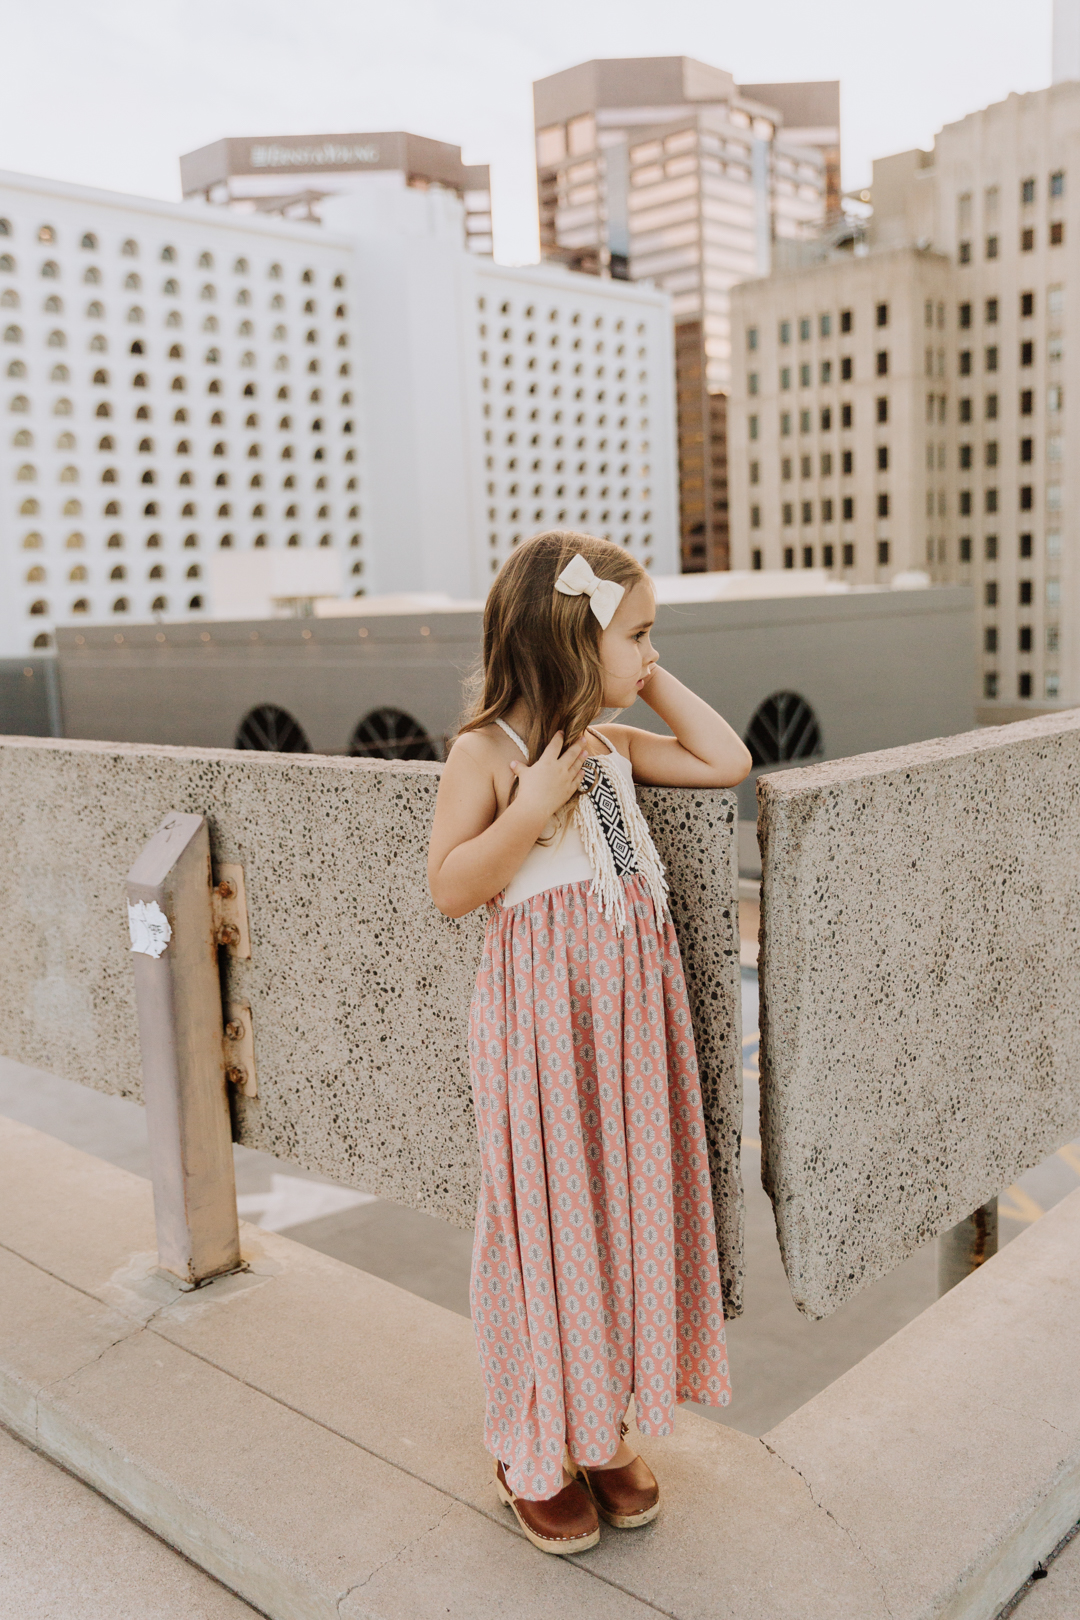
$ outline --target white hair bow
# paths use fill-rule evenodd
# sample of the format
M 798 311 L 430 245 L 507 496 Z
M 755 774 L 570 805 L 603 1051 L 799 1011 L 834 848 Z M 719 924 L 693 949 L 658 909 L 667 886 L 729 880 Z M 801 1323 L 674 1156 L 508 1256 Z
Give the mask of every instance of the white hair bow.
M 582 554 L 576 554 L 556 579 L 555 588 L 559 593 L 569 596 L 586 595 L 590 600 L 590 608 L 603 630 L 607 628 L 624 595 L 625 587 L 612 580 L 598 578 Z

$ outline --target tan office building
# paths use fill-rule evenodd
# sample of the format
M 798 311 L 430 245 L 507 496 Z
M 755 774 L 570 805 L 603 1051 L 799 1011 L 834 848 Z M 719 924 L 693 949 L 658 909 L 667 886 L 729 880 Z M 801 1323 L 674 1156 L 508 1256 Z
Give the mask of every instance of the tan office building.
M 683 569 L 694 571 L 728 567 L 726 396 L 733 369 L 728 295 L 733 284 L 770 270 L 776 242 L 811 240 L 839 198 L 839 85 L 768 85 L 768 102 L 737 86 L 729 73 L 685 57 L 588 61 L 534 84 L 542 254 L 579 270 L 620 279 L 650 279 L 671 294 L 675 316 Z M 785 132 L 789 114 L 799 123 L 794 139 Z
M 732 560 L 735 566 L 800 566 L 808 557 L 852 579 L 879 579 L 898 569 L 923 568 L 937 581 L 975 584 L 980 648 L 976 680 L 985 722 L 1080 703 L 1080 526 L 1068 468 L 1080 461 L 1080 425 L 1068 401 L 1080 399 L 1080 352 L 1069 347 L 1068 330 L 1080 323 L 1080 278 L 1071 266 L 1080 245 L 1080 82 L 1074 80 L 997 103 L 942 129 L 931 152 L 901 153 L 874 164 L 873 212 L 865 257 L 838 256 L 812 269 L 748 283 L 733 295 L 741 353 L 731 399 Z M 844 333 L 830 357 L 817 334 L 808 390 L 798 391 L 807 369 L 794 339 L 789 363 L 782 357 L 781 326 L 848 307 L 856 346 L 884 303 L 889 324 L 851 355 L 852 376 L 821 383 L 823 361 L 845 362 Z M 877 354 L 888 353 L 890 427 L 874 422 Z M 850 398 L 855 435 L 870 416 L 872 430 L 864 445 L 851 440 L 851 473 L 845 474 L 844 406 Z M 785 412 L 796 425 L 810 419 L 818 441 L 801 450 L 798 431 L 784 441 Z M 832 448 L 821 431 L 822 411 L 842 413 Z M 844 499 L 851 499 L 852 527 L 844 528 Z M 812 478 L 797 486 L 809 454 Z M 878 511 L 887 497 L 887 531 Z
M 969 568 L 958 570 L 948 429 L 953 375 L 951 269 L 948 259 L 935 251 L 901 247 L 856 257 L 853 252 L 835 252 L 818 265 L 743 284 L 732 292 L 732 329 L 741 361 L 734 369 L 731 400 L 729 473 L 732 495 L 732 566 L 738 569 L 825 568 L 854 583 L 887 583 L 899 573 L 926 568 L 934 579 L 967 579 Z
M 1080 278 L 1073 264 L 1080 246 L 1080 81 L 1010 98 L 944 128 L 936 139 L 932 166 L 912 178 L 912 192 L 933 184 L 936 240 L 954 261 L 959 330 L 955 342 L 963 378 L 954 432 L 961 501 L 969 507 L 981 650 L 979 676 L 984 719 L 1080 702 L 1080 581 L 1075 468 L 1080 457 L 1080 354 L 1068 339 L 1080 326 Z

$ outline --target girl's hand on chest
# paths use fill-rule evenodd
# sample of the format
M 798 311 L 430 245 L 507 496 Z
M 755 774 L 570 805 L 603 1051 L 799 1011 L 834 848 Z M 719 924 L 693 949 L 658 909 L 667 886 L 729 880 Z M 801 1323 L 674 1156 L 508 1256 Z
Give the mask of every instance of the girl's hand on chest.
M 515 799 L 545 821 L 563 807 L 580 788 L 585 763 L 589 756 L 589 750 L 583 740 L 564 748 L 562 732 L 555 736 L 535 763 L 530 766 L 519 760 L 511 761 L 510 769 L 520 785 Z

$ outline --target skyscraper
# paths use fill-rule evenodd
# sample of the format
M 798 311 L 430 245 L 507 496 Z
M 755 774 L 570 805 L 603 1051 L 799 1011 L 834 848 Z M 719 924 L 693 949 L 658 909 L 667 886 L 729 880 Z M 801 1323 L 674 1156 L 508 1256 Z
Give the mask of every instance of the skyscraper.
M 736 85 L 730 73 L 688 58 L 591 60 L 534 84 L 542 255 L 580 270 L 617 279 L 650 279 L 672 295 L 676 340 L 682 567 L 691 571 L 729 566 L 725 398 L 731 376 L 729 290 L 738 281 L 770 272 L 776 241 L 809 239 L 819 230 L 829 207 L 838 204 L 839 111 L 838 84 L 770 86 L 768 103 Z M 783 130 L 788 116 L 799 120 L 794 139 Z

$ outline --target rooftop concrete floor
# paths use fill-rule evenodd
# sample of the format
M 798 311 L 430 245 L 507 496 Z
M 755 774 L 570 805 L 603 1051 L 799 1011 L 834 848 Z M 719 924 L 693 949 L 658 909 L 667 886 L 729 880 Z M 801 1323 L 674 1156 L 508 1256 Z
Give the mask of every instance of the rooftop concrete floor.
M 114 1506 L 106 1498 L 0 1428 L 0 1614 L 7 1620 L 254 1620 L 257 1611 Z
M 748 1434 L 762 1435 L 849 1369 L 927 1307 L 936 1296 L 936 1252 L 932 1243 L 821 1323 L 804 1319 L 791 1300 L 777 1245 L 771 1207 L 758 1179 L 757 1012 L 756 973 L 743 969 L 743 999 L 745 1113 L 743 1170 L 746 1183 L 746 1307 L 744 1316 L 728 1325 L 734 1396 L 729 1409 L 699 1409 L 702 1415 Z M 466 1316 L 472 1235 L 422 1213 L 334 1183 L 276 1159 L 238 1146 L 234 1149 L 241 1216 Z M 0 1058 L 0 1112 L 136 1174 L 150 1176 L 143 1109 L 123 1101 Z M 1022 1177 L 1000 1200 L 1000 1240 L 1003 1246 L 1080 1184 L 1080 1144 L 1072 1144 Z

